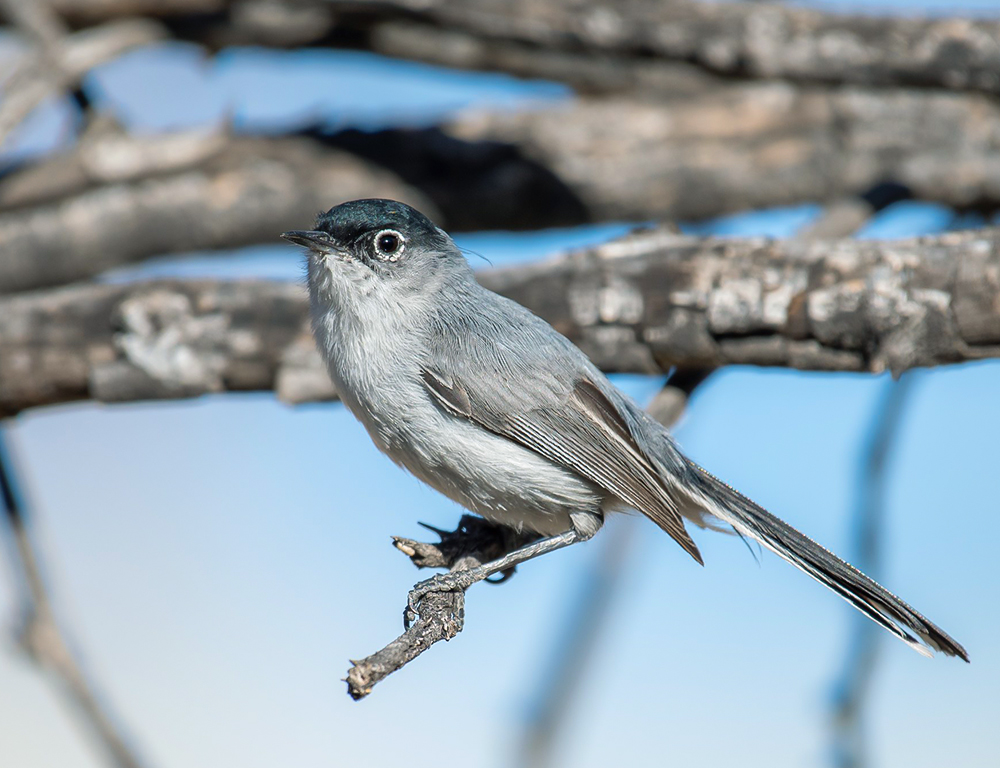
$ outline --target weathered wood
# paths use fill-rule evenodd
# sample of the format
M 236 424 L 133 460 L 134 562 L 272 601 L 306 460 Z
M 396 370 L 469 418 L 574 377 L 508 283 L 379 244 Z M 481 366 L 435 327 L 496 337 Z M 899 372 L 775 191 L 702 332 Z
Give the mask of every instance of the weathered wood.
M 228 44 L 299 45 L 334 42 L 368 47 L 386 24 L 422 24 L 430 37 L 439 30 L 475 41 L 530 46 L 547 50 L 606 54 L 638 60 L 652 58 L 694 63 L 705 70 L 729 76 L 779 78 L 798 81 L 924 86 L 1000 93 L 1000 22 L 989 20 L 920 19 L 835 14 L 768 3 L 706 3 L 693 0 L 623 0 L 610 4 L 587 0 L 472 0 L 460 3 L 437 0 L 305 0 L 278 2 L 238 2 L 231 0 L 58 0 L 53 4 L 74 24 L 88 24 L 123 15 L 149 14 L 168 20 L 178 36 L 217 47 Z M 453 65 L 471 57 L 457 36 L 450 46 L 400 46 L 394 54 L 439 61 L 445 47 Z M 492 54 L 477 53 L 475 66 L 504 65 L 511 57 L 494 44 Z
M 540 264 L 482 273 L 483 283 L 531 308 L 576 343 L 606 371 L 661 372 L 672 368 L 707 370 L 731 363 L 818 370 L 899 372 L 911 368 L 1000 356 L 1000 230 L 994 229 L 899 241 L 785 241 L 687 237 L 662 229 L 652 229 Z M 10 415 L 29 407 L 86 399 L 108 402 L 187 397 L 222 391 L 273 390 L 281 400 L 298 403 L 335 396 L 309 334 L 305 292 L 301 285 L 267 282 L 157 281 L 138 285 L 79 285 L 0 298 L 0 414 Z
M 106 269 L 159 254 L 277 242 L 280 231 L 307 226 L 319 212 L 345 200 L 368 196 L 397 198 L 434 212 L 433 204 L 394 175 L 341 152 L 324 148 L 309 139 L 227 139 L 213 134 L 181 135 L 152 138 L 111 137 L 97 142 L 83 141 L 73 154 L 33 165 L 0 181 L 0 199 L 9 209 L 0 215 L 0 294 L 87 278 Z
M 919 197 L 955 206 L 1000 207 L 1000 105 L 981 95 L 898 90 L 881 93 L 859 89 L 800 89 L 774 82 L 719 88 L 681 102 L 590 96 L 552 108 L 515 113 L 467 113 L 439 129 L 341 133 L 331 138 L 240 139 L 218 134 L 134 138 L 103 134 L 72 151 L 0 177 L 0 251 L 0 293 L 69 282 L 114 266 L 159 254 L 273 242 L 277 231 L 308 226 L 315 213 L 349 197 L 394 196 L 425 209 L 451 230 L 513 229 L 604 220 L 695 219 L 748 208 L 843 199 L 890 181 Z
M 744 209 L 812 201 L 827 202 L 864 193 L 880 183 L 891 182 L 907 187 L 914 196 L 958 207 L 972 206 L 997 207 L 1000 195 L 1000 105 L 985 96 L 900 90 L 880 92 L 862 89 L 797 88 L 782 83 L 756 83 L 719 89 L 681 100 L 591 97 L 546 110 L 466 115 L 444 127 L 448 134 L 468 142 L 495 142 L 509 145 L 554 174 L 584 207 L 589 217 L 598 220 L 638 220 L 653 218 L 701 218 Z

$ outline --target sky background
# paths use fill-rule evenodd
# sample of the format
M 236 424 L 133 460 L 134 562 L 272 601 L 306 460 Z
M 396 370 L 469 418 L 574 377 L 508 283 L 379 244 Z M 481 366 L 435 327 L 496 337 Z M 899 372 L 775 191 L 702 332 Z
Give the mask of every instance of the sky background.
M 368 700 L 356 704 L 345 695 L 346 660 L 371 653 L 399 634 L 405 593 L 420 575 L 390 545 L 390 535 L 422 536 L 417 520 L 451 528 L 463 511 L 400 470 L 376 451 L 361 428 L 339 403 L 288 408 L 266 393 L 112 407 L 83 404 L 25 413 L 9 429 L 57 608 L 152 766 L 195 768 L 221 766 L 439 766 L 440 753 L 426 745 L 444 734 L 466 766 L 498 768 L 512 763 L 564 622 L 584 577 L 612 535 L 529 563 L 504 587 L 478 586 L 469 592 L 466 630 L 382 683 Z M 615 517 L 607 527 L 635 527 L 618 594 L 557 745 L 564 765 L 739 765 L 745 768 L 826 765 L 829 757 L 828 716 L 832 686 L 845 653 L 852 612 L 843 602 L 769 553 L 757 564 L 738 539 L 696 531 L 707 566 L 701 569 L 648 521 Z M 913 372 L 917 379 L 889 470 L 884 583 L 964 643 L 974 662 L 923 658 L 885 634 L 869 720 L 875 766 L 995 768 L 1000 762 L 1000 595 L 997 437 L 1000 433 L 1000 361 Z M 229 113 L 240 131 L 278 131 L 318 120 L 332 127 L 426 124 L 463 107 L 526 108 L 572 96 L 564 86 L 437 69 L 358 53 L 231 51 L 205 62 L 191 46 L 159 46 L 103 67 L 87 86 L 133 130 L 153 132 L 214 123 Z M 699 388 L 675 434 L 692 457 L 786 520 L 847 557 L 859 454 L 887 378 L 728 367 Z M 8 632 L 0 634 L 0 764 L 17 768 L 97 768 L 100 756 L 48 682 L 18 653 Z M 302 280 L 299 249 L 276 245 L 161 260 L 104 277 L 128 281 L 158 274 Z M 621 223 L 542 233 L 474 233 L 455 238 L 500 267 L 627 232 Z M 941 231 L 955 222 L 940 206 L 905 202 L 883 212 L 860 236 L 890 237 Z M 789 236 L 820 213 L 816 205 L 728 217 L 692 231 Z M 67 140 L 73 112 L 51 103 L 24 126 L 7 157 L 48 151 Z M 12 572 L 0 565 L 0 621 L 9 627 L 16 616 Z M 615 381 L 642 402 L 653 396 L 663 379 L 629 376 Z M 1000 17 L 1000 3 L 964 1 L 953 5 Z M 902 3 L 876 2 L 853 7 L 906 11 Z M 937 12 L 953 3 L 921 3 Z

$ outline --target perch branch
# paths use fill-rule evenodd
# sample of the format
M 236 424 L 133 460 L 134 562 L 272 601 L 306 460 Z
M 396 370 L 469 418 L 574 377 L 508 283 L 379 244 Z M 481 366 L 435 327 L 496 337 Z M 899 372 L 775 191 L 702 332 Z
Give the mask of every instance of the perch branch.
M 1000 230 L 988 229 L 897 241 L 725 239 L 684 236 L 667 229 L 646 229 L 608 243 L 537 264 L 480 273 L 481 282 L 538 313 L 577 344 L 604 370 L 653 373 L 711 369 L 731 364 L 779 366 L 810 370 L 893 371 L 1000 356 Z M 109 402 L 188 397 L 223 391 L 272 390 L 286 403 L 329 399 L 335 395 L 310 335 L 305 292 L 301 286 L 267 281 L 161 281 L 128 285 L 85 284 L 0 298 L 0 414 L 13 414 L 26 408 L 85 399 Z
M 464 623 L 464 589 L 429 593 L 418 604 L 418 617 L 402 635 L 379 651 L 359 661 L 353 661 L 346 678 L 349 695 L 357 701 L 368 695 L 376 684 L 414 659 L 436 642 L 451 639 L 462 630 Z M 447 568 L 453 571 L 467 570 L 496 559 L 537 538 L 530 534 L 518 534 L 508 527 L 496 525 L 474 516 L 464 515 L 455 531 L 447 532 L 431 528 L 439 535 L 440 541 L 432 544 L 394 536 L 394 546 L 409 557 L 418 568 Z

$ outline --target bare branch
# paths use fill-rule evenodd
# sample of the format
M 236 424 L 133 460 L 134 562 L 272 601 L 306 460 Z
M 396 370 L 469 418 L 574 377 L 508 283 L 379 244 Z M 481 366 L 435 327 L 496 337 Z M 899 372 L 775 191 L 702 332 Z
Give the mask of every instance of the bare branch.
M 945 93 L 797 90 L 786 84 L 744 84 L 677 101 L 588 98 L 554 108 L 517 113 L 464 115 L 440 130 L 342 133 L 332 138 L 244 139 L 217 136 L 178 155 L 176 145 L 191 139 L 167 136 L 140 140 L 100 133 L 72 152 L 0 177 L 0 248 L 9 257 L 0 262 L 0 293 L 68 282 L 109 267 L 163 253 L 272 242 L 276 231 L 305 226 L 316 212 L 352 195 L 397 197 L 440 212 L 442 224 L 453 230 L 519 228 L 600 220 L 645 220 L 664 217 L 699 218 L 733 210 L 857 196 L 890 179 L 905 186 L 916 196 L 954 206 L 1000 206 L 1000 106 L 979 95 Z
M 475 67 L 490 66 L 490 58 L 502 69 L 518 56 L 506 49 L 511 46 L 623 58 L 635 62 L 651 58 L 695 63 L 704 70 L 727 76 L 779 78 L 792 81 L 850 83 L 880 86 L 915 86 L 1000 92 L 1000 22 L 986 20 L 914 19 L 833 14 L 766 3 L 624 0 L 616 3 L 501 0 L 472 0 L 458 4 L 442 0 L 361 0 L 278 2 L 234 2 L 230 0 L 118 0 L 96 4 L 83 0 L 56 0 L 56 8 L 75 23 L 88 23 L 125 14 L 153 13 L 169 19 L 180 36 L 213 46 L 232 44 L 288 45 L 327 42 L 371 46 L 386 52 L 460 66 L 463 58 Z M 411 31 L 409 47 L 396 34 L 391 50 L 376 41 L 387 24 L 423 26 L 424 32 Z M 435 45 L 420 44 L 420 37 L 438 41 Z M 452 34 L 450 42 L 434 35 Z
M 349 695 L 356 700 L 366 697 L 376 684 L 417 657 L 437 641 L 449 640 L 462 630 L 464 623 L 464 590 L 432 592 L 422 598 L 418 606 L 418 618 L 400 637 L 379 651 L 359 661 L 353 661 L 346 678 Z M 508 527 L 493 524 L 474 516 L 464 515 L 455 532 L 435 531 L 441 537 L 438 543 L 423 543 L 395 536 L 393 544 L 419 567 L 447 568 L 453 571 L 467 570 L 496 559 L 537 538 L 530 534 L 518 534 Z
M 816 370 L 902 371 L 908 368 L 1000 355 L 1000 230 L 983 230 L 888 242 L 695 238 L 653 228 L 551 262 L 484 275 L 484 283 L 540 313 L 606 370 L 667 371 L 673 364 L 680 368 L 713 368 L 729 364 L 773 365 Z
M 50 673 L 79 713 L 84 723 L 92 730 L 110 758 L 111 763 L 119 768 L 140 768 L 143 764 L 125 737 L 121 726 L 112 715 L 106 703 L 106 697 L 96 695 L 94 681 L 88 679 L 65 633 L 57 622 L 41 571 L 38 551 L 29 532 L 24 510 L 14 483 L 13 472 L 0 430 L 0 502 L 14 546 L 11 550 L 21 589 L 21 620 L 17 635 L 21 647 L 42 670 Z
M 465 115 L 443 127 L 448 135 L 469 143 L 490 142 L 516 147 L 520 153 L 551 172 L 574 195 L 592 220 L 697 219 L 734 211 L 811 201 L 824 202 L 860 195 L 887 181 L 907 187 L 913 196 L 960 208 L 970 206 L 996 207 L 1000 202 L 1000 138 L 994 128 L 1000 121 L 1000 105 L 985 96 L 912 90 L 879 91 L 851 88 L 796 87 L 785 83 L 743 83 L 681 98 L 590 97 L 545 110 Z M 372 158 L 387 151 L 387 135 L 374 135 L 346 147 Z M 396 138 L 397 145 L 410 144 L 411 158 L 423 154 L 410 137 Z
M 899 372 L 911 368 L 1000 356 L 1000 230 L 990 229 L 899 241 L 783 241 L 689 237 L 663 229 L 650 229 L 548 262 L 480 274 L 481 282 L 531 308 L 574 341 L 604 370 L 643 372 L 716 368 L 730 363 L 819 370 Z M 334 397 L 308 328 L 306 295 L 300 285 L 262 282 L 156 281 L 137 285 L 83 285 L 0 298 L 0 413 L 12 414 L 29 407 L 85 399 L 109 402 L 186 397 L 221 391 L 271 390 L 288 403 Z
M 885 18 L 831 14 L 774 4 L 706 3 L 688 0 L 665 2 L 627 0 L 613 4 L 549 2 L 522 3 L 515 0 L 485 0 L 456 4 L 443 0 L 397 1 L 343 2 L 344 7 L 387 8 L 385 15 L 419 17 L 437 26 L 471 32 L 483 39 L 520 41 L 551 49 L 573 49 L 696 62 L 707 70 L 727 75 L 779 78 L 802 81 L 927 86 L 978 89 L 996 93 L 1000 88 L 1000 23 L 986 20 L 968 21 Z
M 25 205 L 60 193 L 67 196 L 0 214 L 0 294 L 80 279 L 109 268 L 162 253 L 274 242 L 281 231 L 303 226 L 333 203 L 354 198 L 374 196 L 400 199 L 435 213 L 433 204 L 392 175 L 340 151 L 325 150 L 311 139 L 235 139 L 216 133 L 176 134 L 152 138 L 134 138 L 107 132 L 85 138 L 71 155 L 56 158 L 0 180 L 0 200 L 8 206 Z

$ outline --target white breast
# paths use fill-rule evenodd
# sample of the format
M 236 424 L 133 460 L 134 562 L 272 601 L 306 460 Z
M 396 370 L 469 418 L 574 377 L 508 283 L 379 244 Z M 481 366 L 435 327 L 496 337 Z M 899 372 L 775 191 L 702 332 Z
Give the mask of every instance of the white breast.
M 603 496 L 589 482 L 513 442 L 441 410 L 423 386 L 419 368 L 422 358 L 420 351 L 406 346 L 418 343 L 411 334 L 374 332 L 330 315 L 315 330 L 332 379 L 345 406 L 362 422 L 377 447 L 400 465 L 448 497 L 485 518 L 550 536 L 570 529 L 569 513 L 576 511 L 599 512 Z

